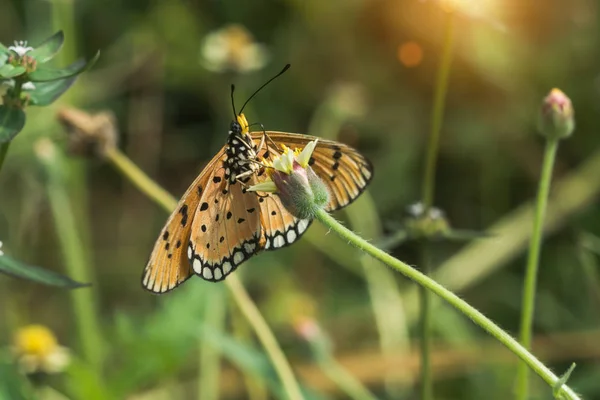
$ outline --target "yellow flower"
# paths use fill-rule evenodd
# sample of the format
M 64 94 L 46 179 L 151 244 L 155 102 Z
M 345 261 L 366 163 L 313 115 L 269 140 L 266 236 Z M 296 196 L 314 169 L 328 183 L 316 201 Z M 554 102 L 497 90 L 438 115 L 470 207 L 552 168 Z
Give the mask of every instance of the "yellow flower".
M 236 24 L 232 24 L 208 34 L 205 38 L 201 47 L 201 62 L 209 71 L 220 72 L 230 70 L 241 73 L 245 73 L 261 69 L 265 66 L 268 61 L 268 51 L 264 45 L 255 42 L 253 36 L 243 26 Z
M 15 335 L 13 343 L 13 350 L 16 356 L 18 364 L 22 372 L 28 374 L 41 372 L 50 374 L 61 372 L 68 366 L 70 359 L 70 353 L 68 349 L 59 345 L 55 336 L 51 330 L 44 326 L 40 325 L 28 325 L 18 330 Z

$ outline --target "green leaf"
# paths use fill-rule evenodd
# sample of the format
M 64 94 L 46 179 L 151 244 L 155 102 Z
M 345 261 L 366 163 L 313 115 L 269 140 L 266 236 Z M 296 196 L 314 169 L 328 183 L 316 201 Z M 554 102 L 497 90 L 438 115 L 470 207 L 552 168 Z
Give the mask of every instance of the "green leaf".
M 20 278 L 26 279 L 48 285 L 66 288 L 77 288 L 91 285 L 77 282 L 65 276 L 59 274 L 39 267 L 27 265 L 6 255 L 2 255 L 0 258 L 0 272 Z
M 31 400 L 36 398 L 30 385 L 26 378 L 17 371 L 14 364 L 4 360 L 0 360 L 0 380 L 0 399 L 21 400 Z
M 90 68 L 97 60 L 100 54 L 99 50 L 92 59 L 87 62 L 82 59 L 75 61 L 74 63 L 63 69 L 59 69 L 38 67 L 36 70 L 28 74 L 29 80 L 35 82 L 42 82 L 63 79 L 75 76 Z
M 5 54 L 9 53 L 9 52 L 8 48 L 1 43 L 0 44 L 0 54 Z
M 25 113 L 22 109 L 5 106 L 1 104 L 0 109 L 0 143 L 8 142 L 14 138 L 23 128 L 25 123 Z
M 46 40 L 41 44 L 33 50 L 26 54 L 36 59 L 40 63 L 45 63 L 53 58 L 61 48 L 63 44 L 64 40 L 64 35 L 62 30 L 56 33 Z
M 4 64 L 0 69 L 0 77 L 7 78 L 11 78 L 24 74 L 26 71 L 25 67 L 21 66 L 16 67 L 10 64 Z
M 46 106 L 52 103 L 70 87 L 76 80 L 77 76 L 75 76 L 70 78 L 48 82 L 40 82 L 35 84 L 35 90 L 28 91 L 30 98 L 29 104 L 37 106 Z

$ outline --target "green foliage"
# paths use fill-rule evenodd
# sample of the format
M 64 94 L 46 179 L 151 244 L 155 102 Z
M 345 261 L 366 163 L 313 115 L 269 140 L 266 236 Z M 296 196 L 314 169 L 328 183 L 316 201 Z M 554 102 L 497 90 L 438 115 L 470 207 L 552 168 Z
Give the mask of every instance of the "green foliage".
M 47 39 L 41 44 L 37 47 L 29 52 L 28 55 L 34 58 L 37 62 L 42 64 L 47 62 L 51 60 L 58 52 L 61 48 L 63 44 L 64 40 L 64 34 L 62 30 L 56 33 Z
M 33 82 L 45 82 L 66 79 L 80 74 L 93 66 L 100 56 L 100 52 L 97 52 L 87 63 L 85 60 L 81 59 L 62 69 L 58 69 L 39 67 L 34 71 L 27 75 L 29 80 Z
M 77 282 L 67 277 L 51 271 L 38 267 L 25 264 L 6 255 L 0 255 L 0 273 L 7 274 L 16 277 L 47 285 L 71 289 L 89 286 L 90 284 Z
M 15 44 L 16 51 L 0 44 L 0 83 L 8 84 L 8 88 L 3 96 L 3 104 L 0 113 L 0 143 L 11 141 L 23 129 L 25 122 L 25 115 L 23 111 L 28 104 L 39 106 L 46 106 L 52 103 L 72 85 L 76 77 L 93 66 L 100 56 L 99 50 L 89 61 L 81 59 L 63 68 L 54 68 L 45 66 L 60 50 L 64 41 L 64 35 L 62 29 L 50 37 L 37 47 L 32 49 L 27 49 L 27 44 Z M 35 89 L 25 92 L 25 85 L 35 81 Z M 11 109 L 7 110 L 8 105 Z
M 23 129 L 25 122 L 25 113 L 22 109 L 11 107 L 4 105 L 0 105 L 0 143 L 9 142 Z

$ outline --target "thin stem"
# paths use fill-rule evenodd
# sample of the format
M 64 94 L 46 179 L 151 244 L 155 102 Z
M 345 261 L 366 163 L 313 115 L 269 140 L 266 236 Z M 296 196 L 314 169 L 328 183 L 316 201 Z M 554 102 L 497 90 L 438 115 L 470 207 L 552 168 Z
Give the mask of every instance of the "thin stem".
M 209 341 L 200 340 L 200 363 L 198 385 L 198 399 L 215 400 L 219 398 L 221 360 L 220 353 Z M 225 325 L 226 309 L 223 299 L 222 287 L 212 287 L 206 292 L 205 305 L 205 323 L 213 327 L 218 331 L 222 331 Z
M 129 158 L 116 148 L 112 148 L 107 151 L 106 156 L 114 165 L 122 173 L 142 192 L 156 202 L 166 210 L 173 210 L 176 206 L 177 202 L 171 195 L 151 179 L 132 162 Z
M 560 381 L 558 377 L 532 354 L 512 337 L 480 312 L 453 293 L 422 273 L 374 246 L 342 225 L 325 211 L 321 210 L 316 213 L 316 218 L 345 241 L 379 260 L 437 295 L 468 317 L 476 324 L 485 330 L 521 359 L 545 381 L 551 388 Z M 559 393 L 567 399 L 576 400 L 581 399 L 573 390 L 564 384 Z
M 454 13 L 448 11 L 444 36 L 443 52 L 440 66 L 438 72 L 436 83 L 433 108 L 431 116 L 431 129 L 428 142 L 423 186 L 422 200 L 426 210 L 430 208 L 434 202 L 435 180 L 437 157 L 439 149 L 440 137 L 442 123 L 448 86 L 449 74 L 451 68 L 454 37 Z
M 419 291 L 420 295 L 420 307 L 421 339 L 420 345 L 421 355 L 421 391 L 420 395 L 422 400 L 433 400 L 433 387 L 431 367 L 431 342 L 432 318 L 431 293 L 425 287 L 421 286 Z M 429 247 L 425 240 L 420 244 L 421 256 L 421 268 L 424 275 L 429 275 L 431 267 L 431 262 L 429 252 Z
M 288 395 L 290 399 L 297 400 L 303 399 L 301 392 L 290 365 L 287 360 L 277 341 L 257 307 L 248 294 L 236 275 L 230 275 L 226 281 L 233 297 L 236 301 L 242 312 L 253 327 L 261 343 L 269 355 Z
M 48 175 L 47 192 L 66 269 L 70 277 L 80 282 L 89 282 L 93 281 L 91 272 L 81 239 L 81 234 L 78 229 L 72 203 L 68 195 L 64 180 L 64 161 L 52 144 L 48 142 L 45 149 L 46 155 L 40 155 L 40 160 L 44 163 Z M 84 290 L 75 290 L 70 292 L 72 300 L 79 339 L 86 361 L 92 365 L 98 377 L 102 378 L 103 352 L 103 342 L 93 289 Z
M 10 142 L 5 142 L 0 145 L 0 170 L 1 170 L 3 165 L 6 158 L 7 153 L 11 142 L 9 141 Z
M 317 360 L 322 370 L 332 381 L 336 383 L 343 392 L 350 398 L 356 400 L 376 400 L 377 398 L 357 379 L 344 368 L 331 356 L 322 357 Z
M 291 367 L 271 330 L 236 275 L 232 274 L 225 282 L 238 306 L 254 330 L 270 358 L 288 396 L 292 400 L 302 400 L 303 397 Z M 150 198 L 158 203 L 167 211 L 174 210 L 178 202 L 163 189 L 146 175 L 122 153 L 116 149 L 112 149 L 105 154 L 108 160 L 136 186 Z
M 532 330 L 535 300 L 537 277 L 543 230 L 544 220 L 550 188 L 553 168 L 559 143 L 559 139 L 551 139 L 547 141 L 545 151 L 536 204 L 532 235 L 530 243 L 526 269 L 526 273 L 523 291 L 522 304 L 522 309 L 520 333 L 520 342 L 526 348 L 530 348 L 531 342 Z M 526 400 L 529 394 L 529 370 L 525 364 L 521 363 L 518 368 L 517 377 L 517 399 Z

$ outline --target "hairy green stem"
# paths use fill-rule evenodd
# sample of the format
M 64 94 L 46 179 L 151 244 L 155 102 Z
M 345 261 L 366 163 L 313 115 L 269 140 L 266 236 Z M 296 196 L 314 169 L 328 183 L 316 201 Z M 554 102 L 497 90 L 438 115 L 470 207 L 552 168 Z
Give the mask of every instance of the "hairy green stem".
M 516 340 L 480 312 L 453 293 L 422 273 L 374 246 L 341 224 L 324 210 L 319 210 L 315 216 L 318 220 L 348 243 L 363 251 L 404 275 L 437 295 L 465 315 L 490 334 L 522 360 L 552 388 L 559 382 L 559 378 L 549 369 Z M 569 386 L 563 385 L 559 392 L 564 398 L 574 400 L 580 398 Z
M 535 210 L 532 235 L 529 248 L 522 299 L 522 308 L 520 332 L 519 338 L 521 343 L 525 348 L 529 348 L 531 344 L 537 277 L 543 230 L 544 220 L 550 189 L 553 168 L 559 143 L 559 139 L 548 139 L 546 145 Z M 525 364 L 520 363 L 517 374 L 517 394 L 516 398 L 520 400 L 526 400 L 529 396 L 529 370 Z
M 420 344 L 421 358 L 421 379 L 420 383 L 421 389 L 420 398 L 423 400 L 433 400 L 433 387 L 431 367 L 431 341 L 432 319 L 431 294 L 425 287 L 421 286 L 419 291 L 420 295 L 420 306 L 421 340 Z M 431 268 L 431 258 L 429 254 L 430 249 L 427 242 L 423 241 L 420 245 L 421 257 L 421 268 L 424 275 L 429 275 Z
M 303 398 L 299 385 L 290 366 L 273 333 L 236 275 L 232 274 L 225 282 L 236 303 L 255 332 L 269 357 L 273 363 L 274 368 L 282 382 L 285 391 L 291 400 L 302 400 Z M 163 189 L 140 170 L 136 165 L 117 149 L 112 149 L 105 154 L 108 160 L 136 186 L 150 198 L 160 204 L 166 211 L 170 212 L 176 208 L 177 201 Z
M 439 149 L 440 137 L 445 105 L 445 101 L 448 88 L 449 75 L 452 61 L 452 53 L 454 38 L 454 14 L 448 11 L 444 37 L 443 52 L 440 66 L 439 66 L 435 90 L 434 101 L 431 118 L 431 128 L 427 150 L 425 165 L 422 199 L 425 210 L 429 209 L 433 204 L 434 200 L 435 182 L 437 158 Z

